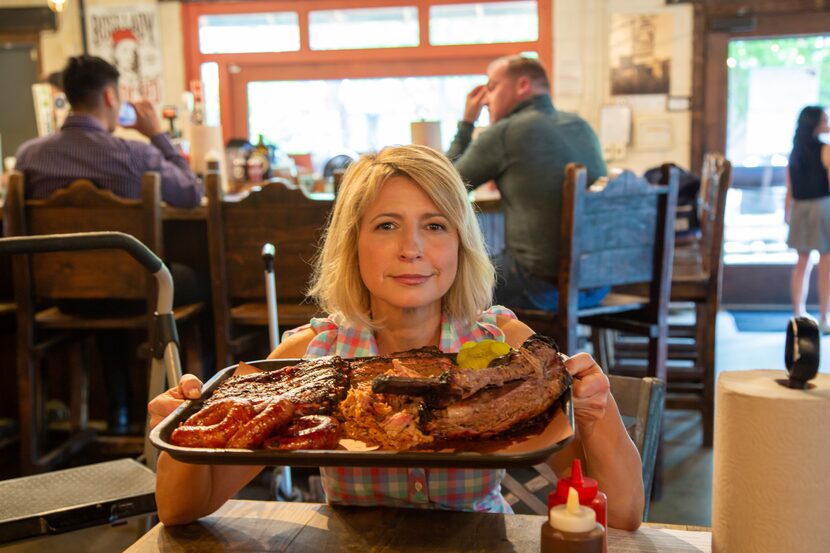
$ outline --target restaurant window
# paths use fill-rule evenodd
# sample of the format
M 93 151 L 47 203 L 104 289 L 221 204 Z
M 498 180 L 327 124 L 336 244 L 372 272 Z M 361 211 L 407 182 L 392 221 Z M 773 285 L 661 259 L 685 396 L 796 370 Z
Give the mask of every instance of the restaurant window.
M 434 45 L 456 45 L 537 41 L 539 25 L 536 1 L 520 1 L 518 2 L 505 2 L 437 5 L 430 7 L 430 43 Z
M 457 76 L 327 80 L 323 81 L 285 81 L 251 82 L 248 87 L 249 111 L 249 139 L 253 140 L 260 134 L 286 152 L 314 152 L 317 164 L 343 151 L 357 152 L 376 151 L 386 145 L 408 142 L 411 122 L 420 119 L 435 120 L 441 122 L 442 144 L 446 149 L 454 135 L 458 118 L 463 109 L 466 94 L 473 87 L 486 81 L 486 76 Z M 282 98 L 282 102 L 273 102 L 272 98 Z M 487 124 L 486 114 L 480 123 Z
M 400 47 L 415 46 L 419 45 L 419 32 L 418 9 L 414 7 L 391 7 L 385 8 L 314 11 L 309 14 L 309 41 L 311 50 L 327 50 Z
M 229 53 L 279 52 L 300 50 L 299 25 L 298 14 L 294 12 L 267 13 L 212 15 L 203 15 L 198 18 L 200 51 L 204 54 Z
M 830 105 L 830 35 L 730 40 L 727 60 L 729 84 L 726 155 L 733 165 L 733 183 L 728 193 L 725 224 L 724 263 L 729 264 L 789 264 L 795 262 L 796 254 L 786 246 L 788 227 L 784 221 L 784 202 L 786 191 L 785 173 L 797 119 L 802 108 L 808 105 Z
M 343 149 L 360 153 L 410 141 L 410 123 L 419 120 L 441 121 L 442 148 L 447 148 L 463 113 L 466 95 L 473 86 L 484 82 L 488 63 L 499 56 L 530 53 L 537 56 L 549 70 L 552 64 L 552 0 L 527 1 L 417 0 L 383 3 L 372 0 L 271 0 L 256 2 L 182 2 L 186 81 L 203 78 L 207 116 L 220 119 L 225 140 L 232 138 L 258 139 L 260 133 L 283 153 L 311 152 L 317 168 L 324 163 L 325 157 Z M 487 124 L 486 109 L 479 123 Z
M 218 64 L 214 62 L 202 63 L 200 74 L 203 86 L 203 96 L 205 116 L 205 124 L 209 126 L 216 126 L 220 125 L 219 80 L 219 73 Z

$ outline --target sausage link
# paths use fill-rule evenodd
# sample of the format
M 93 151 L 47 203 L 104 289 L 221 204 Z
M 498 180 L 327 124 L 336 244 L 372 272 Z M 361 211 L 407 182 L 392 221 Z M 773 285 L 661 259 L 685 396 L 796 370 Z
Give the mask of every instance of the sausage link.
M 241 425 L 251 420 L 254 416 L 254 409 L 250 402 L 246 401 L 234 400 L 230 405 L 222 408 L 225 412 L 225 416 L 218 422 L 210 425 L 183 425 L 174 430 L 171 436 L 171 442 L 176 445 L 187 447 L 216 448 L 224 448 L 227 442 L 238 430 Z M 200 420 L 214 420 L 215 415 L 211 414 L 206 416 Z
M 333 449 L 337 445 L 339 438 L 339 422 L 332 417 L 321 415 L 309 415 L 295 419 L 281 435 L 275 436 L 265 441 L 264 447 L 268 449 L 283 450 L 316 449 Z
M 227 442 L 226 448 L 252 449 L 259 447 L 265 439 L 275 431 L 287 425 L 294 416 L 294 406 L 290 401 L 283 399 L 269 402 L 269 403 L 261 412 L 249 421 L 243 424 Z
M 184 426 L 208 426 L 216 424 L 222 421 L 227 415 L 231 407 L 239 402 L 234 399 L 225 399 L 201 409 L 190 417 L 184 422 Z

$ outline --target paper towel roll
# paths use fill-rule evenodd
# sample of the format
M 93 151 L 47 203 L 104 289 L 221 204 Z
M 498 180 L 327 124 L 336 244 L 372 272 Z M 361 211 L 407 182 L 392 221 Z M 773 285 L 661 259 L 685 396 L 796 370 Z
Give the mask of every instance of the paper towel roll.
M 830 549 L 830 405 L 830 374 L 819 374 L 807 390 L 795 390 L 779 385 L 775 379 L 786 379 L 785 371 L 755 370 L 722 373 L 718 380 L 716 395 L 712 524 L 713 532 L 713 553 L 774 552 L 824 553 Z
M 190 129 L 190 149 L 191 167 L 196 174 L 204 174 L 207 168 L 206 157 L 210 154 L 214 154 L 219 161 L 221 174 L 225 175 L 225 154 L 221 126 L 216 127 L 200 125 L 192 125 Z
M 415 121 L 411 123 L 411 138 L 413 144 L 425 145 L 442 152 L 443 150 L 442 146 L 440 121 Z

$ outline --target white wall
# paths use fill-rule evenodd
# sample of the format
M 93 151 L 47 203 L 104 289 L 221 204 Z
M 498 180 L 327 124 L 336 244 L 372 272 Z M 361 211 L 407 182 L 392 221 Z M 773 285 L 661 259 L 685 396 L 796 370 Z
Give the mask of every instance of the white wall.
M 599 132 L 601 106 L 619 102 L 629 105 L 632 111 L 632 141 L 624 157 L 608 163 L 641 172 L 667 161 L 673 161 L 684 167 L 689 167 L 691 131 L 691 111 L 669 112 L 665 109 L 666 95 L 622 96 L 610 96 L 609 34 L 612 14 L 657 13 L 667 12 L 672 14 L 673 31 L 670 86 L 670 95 L 690 97 L 692 92 L 692 71 L 693 9 L 691 5 L 665 6 L 664 0 L 554 0 L 554 38 L 553 99 L 558 109 L 579 113 Z M 671 130 L 671 142 L 659 151 L 651 151 L 638 144 L 637 125 L 655 123 L 666 123 Z

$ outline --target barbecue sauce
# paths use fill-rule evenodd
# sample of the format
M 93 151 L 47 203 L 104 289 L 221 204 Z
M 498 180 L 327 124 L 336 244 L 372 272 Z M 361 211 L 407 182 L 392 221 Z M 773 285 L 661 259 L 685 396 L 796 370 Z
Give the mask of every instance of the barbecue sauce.
M 596 513 L 590 508 L 579 505 L 578 491 L 570 487 L 567 503 L 553 507 L 549 513 L 549 520 L 543 523 L 541 530 L 541 553 L 602 553 L 605 541 L 605 528 L 596 522 Z

